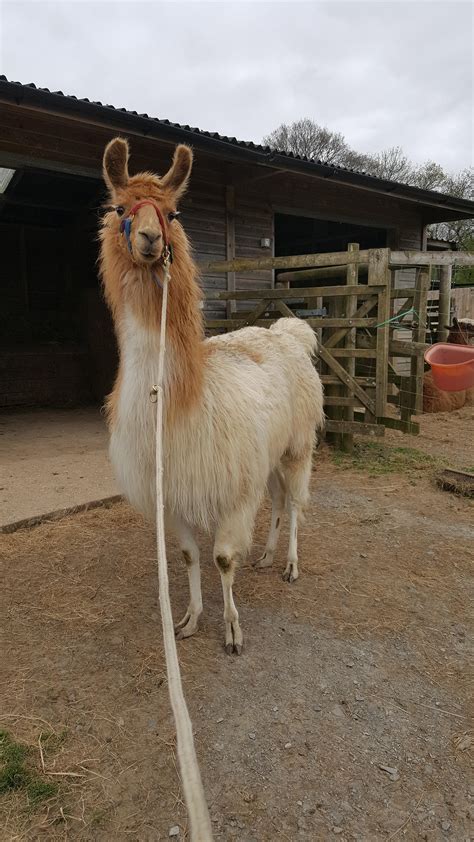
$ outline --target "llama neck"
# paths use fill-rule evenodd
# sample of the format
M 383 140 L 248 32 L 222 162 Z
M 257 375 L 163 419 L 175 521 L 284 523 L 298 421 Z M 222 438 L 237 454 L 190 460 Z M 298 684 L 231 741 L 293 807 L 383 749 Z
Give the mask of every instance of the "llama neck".
M 176 416 L 190 410 L 198 401 L 202 391 L 204 358 L 202 315 L 199 305 L 199 289 L 194 279 L 191 286 L 183 284 L 183 277 L 177 273 L 170 282 L 166 334 L 166 351 L 164 373 L 164 388 L 166 412 L 168 416 Z M 119 320 L 118 335 L 120 350 L 120 383 L 136 383 L 136 388 L 148 396 L 148 392 L 156 381 L 158 366 L 158 354 L 161 326 L 161 314 L 162 292 L 155 287 L 148 284 L 141 288 L 142 296 L 138 297 L 135 293 L 126 300 Z

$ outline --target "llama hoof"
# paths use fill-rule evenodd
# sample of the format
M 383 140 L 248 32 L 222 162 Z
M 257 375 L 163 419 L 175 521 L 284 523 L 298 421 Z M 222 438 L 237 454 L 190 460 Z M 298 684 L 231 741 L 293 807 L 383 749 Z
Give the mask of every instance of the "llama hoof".
M 298 578 L 299 574 L 297 564 L 289 561 L 282 576 L 283 581 L 285 581 L 289 583 L 293 583 Z
M 175 639 L 180 640 L 187 638 L 191 636 L 196 632 L 198 627 L 196 622 L 192 624 L 191 619 L 184 627 L 180 628 L 175 628 Z
M 225 622 L 225 642 L 224 646 L 226 654 L 230 655 L 235 654 L 240 655 L 243 647 L 243 635 L 238 620 L 231 622 Z
M 252 561 L 252 566 L 256 569 L 264 569 L 271 566 L 273 562 L 273 553 L 266 551 L 264 554 L 253 562 Z
M 198 619 L 199 615 L 195 615 L 188 610 L 180 622 L 174 626 L 175 636 L 177 640 L 184 639 L 193 635 L 198 630 Z
M 243 645 L 239 644 L 236 644 L 230 643 L 225 645 L 225 651 L 227 655 L 231 655 L 234 654 L 239 655 L 242 653 Z

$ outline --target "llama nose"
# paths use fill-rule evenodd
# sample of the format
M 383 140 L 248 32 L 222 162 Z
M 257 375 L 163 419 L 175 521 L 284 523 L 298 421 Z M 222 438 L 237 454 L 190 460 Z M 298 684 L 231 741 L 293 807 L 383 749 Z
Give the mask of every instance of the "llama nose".
M 142 228 L 138 231 L 148 243 L 149 245 L 153 245 L 157 239 L 158 240 L 161 236 L 161 233 L 155 229 L 149 228 Z

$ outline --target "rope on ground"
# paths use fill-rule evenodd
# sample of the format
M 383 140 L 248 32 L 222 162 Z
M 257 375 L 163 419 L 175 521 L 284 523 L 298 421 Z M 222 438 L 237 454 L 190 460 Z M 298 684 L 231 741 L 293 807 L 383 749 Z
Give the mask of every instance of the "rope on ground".
M 191 842 L 212 842 L 212 833 L 209 815 L 194 745 L 192 726 L 183 691 L 175 639 L 173 621 L 170 601 L 164 526 L 163 479 L 163 383 L 166 331 L 168 284 L 170 278 L 169 267 L 165 261 L 164 268 L 158 371 L 158 381 L 151 394 L 156 394 L 157 412 L 156 451 L 156 515 L 159 592 L 169 694 L 176 727 L 178 757 L 185 801 L 189 817 Z

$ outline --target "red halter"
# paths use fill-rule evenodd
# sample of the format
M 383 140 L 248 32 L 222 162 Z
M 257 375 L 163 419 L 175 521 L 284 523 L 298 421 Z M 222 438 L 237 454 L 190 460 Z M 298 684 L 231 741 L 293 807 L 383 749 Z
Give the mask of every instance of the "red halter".
M 146 205 L 151 205 L 154 209 L 157 215 L 162 230 L 164 247 L 160 258 L 164 263 L 173 261 L 173 254 L 171 245 L 168 240 L 167 229 L 163 215 L 157 205 L 152 200 L 142 200 L 134 205 L 126 218 L 122 219 L 120 226 L 121 233 L 125 234 L 130 253 L 132 253 L 131 232 L 131 227 L 133 219 L 139 209 Z

